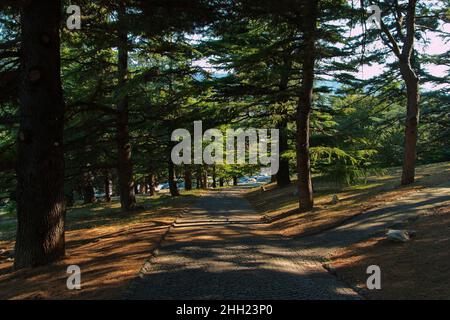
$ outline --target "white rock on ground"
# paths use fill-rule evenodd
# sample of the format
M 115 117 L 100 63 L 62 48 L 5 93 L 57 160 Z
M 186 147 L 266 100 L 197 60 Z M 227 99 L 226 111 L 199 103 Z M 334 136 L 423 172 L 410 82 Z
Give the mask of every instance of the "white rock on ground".
M 404 230 L 388 230 L 386 234 L 387 239 L 391 241 L 398 242 L 406 242 L 410 240 L 410 236 L 408 231 Z

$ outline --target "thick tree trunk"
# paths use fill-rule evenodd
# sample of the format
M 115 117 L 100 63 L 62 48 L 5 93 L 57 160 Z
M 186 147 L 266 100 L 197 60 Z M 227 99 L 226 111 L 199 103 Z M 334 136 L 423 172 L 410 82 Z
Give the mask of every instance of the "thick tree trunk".
M 397 57 L 399 61 L 400 70 L 402 77 L 405 82 L 407 91 L 407 111 L 405 127 L 404 150 L 403 167 L 401 184 L 405 185 L 413 183 L 415 179 L 415 168 L 417 152 L 416 150 L 418 133 L 417 130 L 419 119 L 419 80 L 418 75 L 413 69 L 412 64 L 414 49 L 414 45 L 416 33 L 416 12 L 417 0 L 409 0 L 407 6 L 407 12 L 405 16 L 397 17 L 397 24 L 404 24 L 406 31 L 402 36 L 403 46 L 399 45 L 387 26 L 381 20 L 381 29 L 384 33 L 387 39 L 385 41 L 392 51 Z
M 118 159 L 118 168 L 119 184 L 121 207 L 123 211 L 127 211 L 131 210 L 135 207 L 136 203 L 133 176 L 133 168 L 131 158 L 131 146 L 129 140 L 128 106 L 128 95 L 123 95 L 118 104 L 117 113 L 117 137 Z M 120 92 L 124 87 L 126 85 L 128 72 L 128 45 L 127 32 L 122 29 L 119 33 L 118 56 L 119 92 L 119 96 L 122 96 L 123 92 Z M 125 8 L 123 2 L 121 2 L 119 12 L 119 20 L 122 19 L 125 13 Z
M 297 168 L 299 196 L 299 207 L 302 212 L 311 210 L 314 204 L 310 165 L 309 145 L 310 129 L 310 117 L 312 104 L 315 66 L 315 48 L 318 7 L 318 0 L 312 0 L 305 3 L 304 20 L 304 45 L 303 74 L 302 87 L 297 110 Z
M 188 168 L 186 168 L 184 174 L 185 190 L 189 191 L 192 190 L 192 173 L 190 169 Z
M 171 196 L 180 196 L 175 175 L 175 170 L 173 162 L 169 159 L 168 164 L 168 176 L 169 188 Z
M 276 175 L 276 182 L 279 187 L 283 187 L 289 185 L 291 182 L 290 178 L 289 165 L 289 160 L 283 157 L 280 157 L 279 170 Z M 281 155 L 288 150 L 288 145 L 287 126 L 288 122 L 286 119 L 282 119 L 278 124 L 278 128 L 280 135 L 279 145 L 280 149 L 279 150 Z
M 60 42 L 59 29 L 61 18 L 61 5 L 59 0 L 30 0 L 23 4 L 21 12 L 21 75 L 19 99 L 21 117 L 18 144 L 17 179 L 17 217 L 18 221 L 15 248 L 15 268 L 33 267 L 50 263 L 65 255 L 65 247 L 64 227 L 65 219 L 63 130 L 64 120 L 64 105 L 60 75 Z
M 419 108 L 419 80 L 409 64 L 403 64 L 401 67 L 403 77 L 406 85 L 407 93 L 407 114 L 405 124 L 404 156 L 403 161 L 403 166 L 401 182 L 402 185 L 407 185 L 413 183 L 415 180 L 415 169 L 417 153 L 416 149 L 418 136 Z
M 156 192 L 155 188 L 156 186 L 156 178 L 154 173 L 150 173 L 148 178 L 149 184 L 149 194 L 150 196 L 154 196 Z

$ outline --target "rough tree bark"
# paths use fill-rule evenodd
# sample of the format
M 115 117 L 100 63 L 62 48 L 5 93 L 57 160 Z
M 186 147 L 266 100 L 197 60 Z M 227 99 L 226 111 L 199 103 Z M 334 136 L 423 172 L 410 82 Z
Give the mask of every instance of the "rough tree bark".
M 149 194 L 150 196 L 154 196 L 156 192 L 155 188 L 156 186 L 156 178 L 154 173 L 150 173 L 148 178 L 149 184 Z
M 312 104 L 315 66 L 315 48 L 318 8 L 318 0 L 305 1 L 304 17 L 303 21 L 304 25 L 304 51 L 302 72 L 303 76 L 300 96 L 297 108 L 297 117 L 296 121 L 297 127 L 297 171 L 298 177 L 299 205 L 300 211 L 310 211 L 314 205 L 310 165 L 309 143 L 310 131 L 310 117 Z
M 414 49 L 416 26 L 416 10 L 417 0 L 409 0 L 408 3 L 406 17 L 406 34 L 400 31 L 398 36 L 403 40 L 403 46 L 401 48 L 385 24 L 381 20 L 381 29 L 387 38 L 382 38 L 385 43 L 389 46 L 399 60 L 400 72 L 405 83 L 407 92 L 407 111 L 405 125 L 404 152 L 403 161 L 403 166 L 401 184 L 406 185 L 413 183 L 415 180 L 415 170 L 417 154 L 417 147 L 419 115 L 419 78 L 412 65 L 412 61 Z M 397 24 L 401 29 L 403 17 L 398 17 Z
M 31 0 L 23 3 L 20 16 L 22 44 L 21 53 L 21 75 L 19 99 L 21 117 L 18 144 L 17 179 L 17 217 L 18 221 L 14 265 L 16 269 L 48 264 L 64 256 L 65 248 L 64 226 L 65 222 L 63 137 L 64 107 L 60 75 L 60 42 L 59 29 L 61 18 L 61 5 L 59 0 Z
M 413 183 L 415 180 L 415 169 L 416 163 L 418 131 L 419 113 L 419 80 L 415 73 L 412 69 L 409 64 L 401 69 L 406 69 L 402 73 L 406 84 L 407 92 L 407 114 L 405 126 L 404 156 L 401 185 L 407 185 Z
M 129 141 L 129 123 L 128 119 L 129 115 L 128 106 L 128 96 L 122 92 L 123 89 L 127 82 L 128 70 L 128 39 L 126 30 L 120 28 L 118 36 L 118 67 L 119 81 L 118 90 L 120 99 L 117 105 L 117 120 L 116 118 L 117 132 L 118 166 L 117 168 L 119 179 L 119 186 L 121 206 L 123 211 L 128 211 L 134 209 L 136 205 L 136 203 L 133 176 L 133 167 L 131 159 L 131 145 Z M 125 4 L 121 1 L 119 5 L 119 23 L 121 20 L 123 26 L 123 18 L 125 15 Z

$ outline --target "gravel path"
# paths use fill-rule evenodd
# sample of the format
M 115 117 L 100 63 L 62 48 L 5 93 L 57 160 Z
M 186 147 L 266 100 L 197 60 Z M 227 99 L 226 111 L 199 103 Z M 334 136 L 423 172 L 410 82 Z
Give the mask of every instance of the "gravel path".
M 212 192 L 201 198 L 188 214 L 179 219 L 163 243 L 159 253 L 144 265 L 141 276 L 133 283 L 131 293 L 127 298 L 136 299 L 359 299 L 356 293 L 323 269 L 321 265 L 334 250 L 369 238 L 383 233 L 389 228 L 402 228 L 404 224 L 443 202 L 450 201 L 450 182 L 437 187 L 425 189 L 387 203 L 380 207 L 372 209 L 336 228 L 314 236 L 296 239 L 281 238 L 267 231 L 265 225 L 260 223 L 260 217 L 242 196 L 242 190 L 234 189 Z
M 321 265 L 306 252 L 292 246 L 293 242 L 264 231 L 264 226 L 259 223 L 259 216 L 251 207 L 238 190 L 213 191 L 201 198 L 188 214 L 179 219 L 163 243 L 157 255 L 144 265 L 141 276 L 133 284 L 128 298 L 133 299 L 355 299 L 360 298 L 357 294 L 323 269 Z

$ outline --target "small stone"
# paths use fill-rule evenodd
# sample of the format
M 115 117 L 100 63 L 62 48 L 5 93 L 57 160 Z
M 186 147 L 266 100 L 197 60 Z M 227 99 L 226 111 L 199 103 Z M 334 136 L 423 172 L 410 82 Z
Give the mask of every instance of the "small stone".
M 394 242 L 406 242 L 410 240 L 410 236 L 407 230 L 388 230 L 386 234 L 387 239 Z

